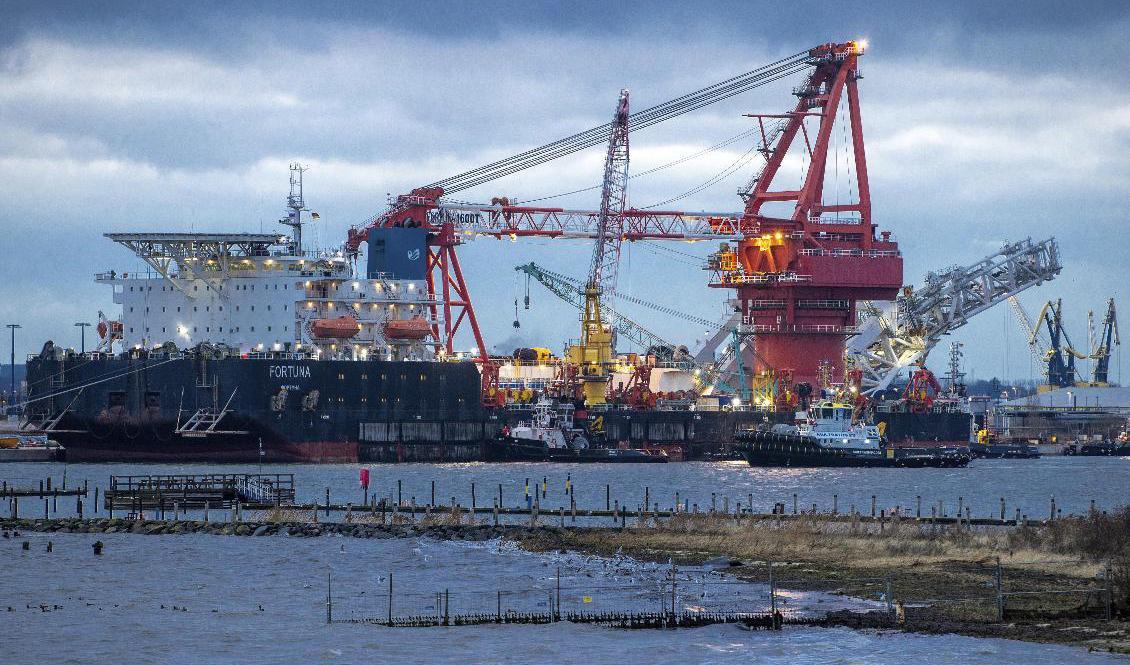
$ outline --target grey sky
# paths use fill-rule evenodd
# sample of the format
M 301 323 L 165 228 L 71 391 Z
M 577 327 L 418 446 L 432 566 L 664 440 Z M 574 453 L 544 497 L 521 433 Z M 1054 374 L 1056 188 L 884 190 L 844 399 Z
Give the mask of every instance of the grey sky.
M 0 321 L 22 323 L 19 352 L 36 351 L 45 339 L 77 346 L 73 322 L 113 312 L 109 291 L 91 281 L 95 271 L 137 267 L 127 254 L 100 236 L 111 230 L 254 230 L 271 228 L 281 214 L 289 160 L 309 163 L 307 200 L 323 217 L 313 236 L 325 247 L 342 241 L 347 227 L 382 209 L 386 193 L 395 193 L 606 121 L 621 87 L 630 87 L 638 109 L 825 41 L 870 38 L 861 90 L 876 222 L 900 240 L 911 284 L 932 268 L 973 261 L 1010 239 L 1058 236 L 1067 266 L 1062 277 L 1022 298 L 1031 311 L 1049 297 L 1063 296 L 1073 335 L 1081 339 L 1087 309 L 1101 309 L 1106 296 L 1123 296 L 1129 261 L 1123 244 L 1130 145 L 1130 74 L 1122 64 L 1130 18 L 1122 3 L 931 3 L 787 4 L 455 3 L 192 3 L 6 3 L 0 6 L 0 173 L 5 203 Z M 504 352 L 519 342 L 559 346 L 575 332 L 576 314 L 533 285 L 534 305 L 513 337 L 514 265 L 531 260 L 575 275 L 585 269 L 589 247 L 576 242 L 476 240 L 461 252 L 486 335 Z M 743 112 L 785 110 L 795 81 L 784 81 L 632 136 L 635 173 L 727 138 L 749 126 Z M 705 288 L 706 273 L 667 252 L 637 245 L 624 257 L 620 290 L 709 317 L 719 314 L 724 293 Z M 1023 339 L 1005 307 L 983 315 L 954 338 L 966 342 L 971 374 L 1034 376 Z M 471 201 L 502 194 L 531 199 L 596 183 L 601 155 L 591 152 L 460 194 Z M 749 148 L 735 147 L 631 183 L 630 201 L 640 207 L 690 190 Z M 751 169 L 671 206 L 689 210 L 739 210 L 737 190 Z M 631 309 L 631 315 L 666 336 L 690 344 L 704 332 L 648 310 Z M 565 206 L 594 207 L 593 193 L 555 200 Z M 712 248 L 701 244 L 674 248 L 701 257 Z

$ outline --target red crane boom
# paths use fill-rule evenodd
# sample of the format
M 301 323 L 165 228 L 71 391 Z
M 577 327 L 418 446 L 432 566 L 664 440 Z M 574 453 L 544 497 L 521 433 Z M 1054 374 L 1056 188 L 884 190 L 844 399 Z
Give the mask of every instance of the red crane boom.
M 439 201 L 441 197 L 607 141 L 616 121 L 400 195 L 385 212 L 348 231 L 346 250 L 355 255 L 374 227 L 416 227 L 428 230 L 428 289 L 438 302 L 433 308 L 435 338 L 452 352 L 454 334 L 467 322 L 484 361 L 489 359 L 455 250 L 466 234 L 517 237 L 607 238 L 607 229 L 617 229 L 620 240 L 735 240 L 735 247 L 711 256 L 712 286 L 736 289 L 745 326 L 757 335 L 758 369 L 789 370 L 797 380 L 816 383 L 820 365 L 830 363 L 837 376 L 842 374 L 845 336 L 853 331 L 857 299 L 892 300 L 902 284 L 902 260 L 897 245 L 885 231 L 876 239 L 871 208 L 857 86 L 862 42 L 821 45 L 629 116 L 624 121 L 625 134 L 809 68 L 805 84 L 793 90 L 799 101 L 789 114 L 757 115 L 767 164 L 745 193 L 745 210 L 740 214 L 626 210 L 602 203 L 600 212 L 514 205 L 505 199 L 495 199 L 491 205 L 454 205 Z M 840 105 L 845 98 L 852 139 L 857 196 L 854 201 L 826 203 L 824 197 L 829 148 Z M 786 155 L 801 136 L 809 165 L 800 189 L 773 189 Z M 777 217 L 766 214 L 766 204 L 796 202 L 790 215 Z M 804 120 L 815 117 L 818 126 L 812 136 Z M 777 119 L 776 126 L 766 133 L 765 118 Z
M 839 43 L 812 48 L 809 61 L 813 68 L 803 85 L 793 90 L 799 100 L 793 110 L 785 115 L 754 116 L 762 126 L 763 150 L 767 163 L 746 194 L 746 207 L 738 225 L 745 235 L 734 248 L 711 256 L 712 286 L 736 289 L 744 323 L 756 336 L 758 352 L 756 371 L 772 370 L 792 374 L 795 380 L 817 385 L 820 365 L 830 363 L 834 377 L 843 376 L 844 339 L 854 331 L 857 300 L 893 300 L 902 284 L 902 258 L 888 231 L 877 240 L 871 217 L 871 206 L 857 85 L 862 42 Z M 832 131 L 845 94 L 858 193 L 854 201 L 829 204 L 823 199 Z M 801 136 L 809 165 L 800 189 L 773 189 L 788 150 Z M 788 217 L 767 216 L 764 211 L 767 203 L 796 202 Z M 764 118 L 780 119 L 775 131 L 765 134 Z M 815 136 L 811 136 L 805 120 L 816 118 Z

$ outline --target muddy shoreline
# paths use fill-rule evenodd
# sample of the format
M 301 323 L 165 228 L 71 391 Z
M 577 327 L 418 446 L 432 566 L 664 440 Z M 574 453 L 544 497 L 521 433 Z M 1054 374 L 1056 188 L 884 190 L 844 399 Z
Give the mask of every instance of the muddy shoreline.
M 829 557 L 836 536 L 822 535 L 823 547 L 808 547 L 809 557 L 752 558 L 718 532 L 678 532 L 665 525 L 640 525 L 624 528 L 469 524 L 453 514 L 410 523 L 383 524 L 363 521 L 322 523 L 292 519 L 303 516 L 267 514 L 244 522 L 173 521 L 108 519 L 0 519 L 0 529 L 13 539 L 17 532 L 162 535 L 193 533 L 250 537 L 279 537 L 426 538 L 473 541 L 508 539 L 531 551 L 569 550 L 604 556 L 622 554 L 638 559 L 715 565 L 744 580 L 767 582 L 771 559 L 778 586 L 783 589 L 830 592 L 874 600 L 883 599 L 884 583 L 889 584 L 894 598 L 906 603 L 903 622 L 886 612 L 830 612 L 822 623 L 829 626 L 999 638 L 1061 644 L 1118 653 L 1130 653 L 1130 626 L 1123 616 L 1107 622 L 1091 603 L 1063 602 L 1018 608 L 1003 622 L 996 621 L 991 597 L 982 578 L 990 562 L 962 557 L 919 557 L 894 568 L 877 550 L 868 562 L 844 556 Z M 1009 580 L 1018 588 L 1049 589 L 1083 582 L 1094 570 L 1065 568 L 1052 561 L 1046 566 L 1005 566 Z M 950 596 L 969 596 L 960 603 L 936 602 L 941 588 Z M 773 548 L 772 532 L 756 534 L 760 545 Z M 797 537 L 792 531 L 777 534 L 780 541 Z M 789 549 L 778 542 L 776 549 L 786 553 Z

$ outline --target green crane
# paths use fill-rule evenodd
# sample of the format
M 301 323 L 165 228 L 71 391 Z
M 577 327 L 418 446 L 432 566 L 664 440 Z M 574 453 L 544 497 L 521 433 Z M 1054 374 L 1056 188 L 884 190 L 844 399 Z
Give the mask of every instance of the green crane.
M 516 266 L 515 270 L 535 279 L 563 301 L 578 309 L 585 308 L 585 288 L 577 279 L 546 269 L 532 262 L 527 264 Z M 740 390 L 737 390 L 724 380 L 719 364 L 710 365 L 697 362 L 688 354 L 679 361 L 698 373 L 700 384 L 705 388 L 714 388 L 737 395 L 744 400 L 749 399 L 749 390 L 745 380 L 745 370 L 739 350 L 740 339 L 737 330 L 733 330 L 731 346 L 736 359 Z M 616 331 L 643 348 L 675 358 L 677 346 L 625 316 L 605 302 L 602 307 L 616 323 Z M 717 327 L 718 324 L 633 297 L 617 293 L 616 298 L 636 303 L 707 326 Z

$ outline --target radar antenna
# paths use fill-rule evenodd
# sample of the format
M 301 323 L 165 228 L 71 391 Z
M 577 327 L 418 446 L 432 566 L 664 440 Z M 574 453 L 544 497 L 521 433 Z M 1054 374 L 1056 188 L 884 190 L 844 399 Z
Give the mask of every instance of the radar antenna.
M 296 162 L 290 164 L 290 190 L 287 201 L 287 207 L 291 210 L 286 218 L 279 220 L 279 223 L 293 228 L 291 250 L 292 255 L 299 256 L 304 255 L 302 243 L 302 212 L 307 210 L 303 196 L 303 174 L 309 167 Z

